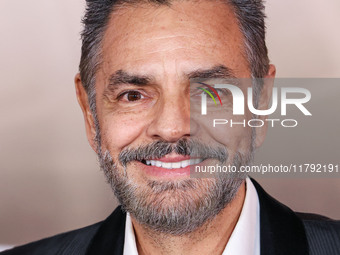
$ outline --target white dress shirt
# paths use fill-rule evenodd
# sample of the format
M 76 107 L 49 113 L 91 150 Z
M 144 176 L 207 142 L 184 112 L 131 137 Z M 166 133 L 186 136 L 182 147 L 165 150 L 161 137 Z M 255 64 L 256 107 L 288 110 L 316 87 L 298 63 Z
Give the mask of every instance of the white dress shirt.
M 240 216 L 238 221 L 222 254 L 223 255 L 260 255 L 260 216 L 259 199 L 256 190 L 254 186 L 248 177 L 246 180 L 246 194 L 244 202 Z M 127 212 L 125 231 L 124 251 L 123 254 L 126 255 L 138 255 L 135 236 L 129 212 L 128 214 Z

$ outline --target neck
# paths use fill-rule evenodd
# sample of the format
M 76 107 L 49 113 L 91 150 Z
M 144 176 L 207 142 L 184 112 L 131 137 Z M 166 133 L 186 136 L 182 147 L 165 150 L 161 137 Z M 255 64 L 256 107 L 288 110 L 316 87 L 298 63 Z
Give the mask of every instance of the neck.
M 193 232 L 185 235 L 177 236 L 169 235 L 153 231 L 142 226 L 136 220 L 132 218 L 132 223 L 135 231 L 138 253 L 142 255 L 166 254 L 170 255 L 175 254 L 222 254 L 233 231 L 239 218 L 242 209 L 246 190 L 245 183 L 244 181 L 231 203 L 226 206 L 214 219 L 208 222 Z

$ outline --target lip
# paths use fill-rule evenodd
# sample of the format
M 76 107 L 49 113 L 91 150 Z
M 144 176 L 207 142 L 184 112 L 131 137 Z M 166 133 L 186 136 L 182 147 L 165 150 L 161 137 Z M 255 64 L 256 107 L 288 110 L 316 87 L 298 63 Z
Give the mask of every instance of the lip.
M 183 160 L 193 159 L 193 157 L 191 157 L 187 155 L 188 156 L 176 155 L 169 154 L 161 158 L 149 159 L 151 160 L 155 160 L 164 162 L 169 163 L 174 162 L 185 161 Z
M 142 162 L 136 161 L 137 165 L 137 167 L 143 171 L 146 175 L 155 177 L 166 178 L 190 177 L 190 167 L 194 167 L 194 166 L 202 164 L 204 161 L 198 164 L 190 165 L 182 168 L 178 168 L 168 169 L 166 168 L 143 164 Z M 182 161 L 195 158 L 188 156 L 177 155 L 179 154 L 173 155 L 169 154 L 161 158 L 153 159 L 151 160 L 155 160 L 164 162 L 169 163 Z
M 149 176 L 160 177 L 171 177 L 169 178 L 178 177 L 185 177 L 190 176 L 190 166 L 189 166 L 182 168 L 174 169 L 170 169 L 159 167 L 146 165 L 140 162 L 138 162 L 138 167 L 140 167 L 144 173 L 145 173 Z

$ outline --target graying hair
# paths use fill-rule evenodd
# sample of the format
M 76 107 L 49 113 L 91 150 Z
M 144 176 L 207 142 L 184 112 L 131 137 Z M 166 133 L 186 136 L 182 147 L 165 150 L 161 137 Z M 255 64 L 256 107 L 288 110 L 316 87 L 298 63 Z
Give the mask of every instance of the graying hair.
M 165 5 L 169 6 L 173 0 L 86 0 L 86 11 L 83 20 L 84 28 L 81 35 L 82 39 L 82 43 L 81 58 L 79 68 L 82 83 L 88 95 L 89 105 L 96 122 L 96 102 L 95 77 L 101 62 L 101 44 L 110 16 L 114 9 L 123 4 L 130 4 L 147 3 L 157 5 Z M 265 17 L 263 0 L 222 0 L 232 7 L 239 24 L 240 29 L 244 37 L 244 54 L 249 64 L 249 69 L 253 78 L 261 78 L 267 73 L 269 66 L 269 62 L 265 38 Z M 253 83 L 255 95 L 259 94 L 261 90 L 262 84 L 261 80 L 255 79 L 255 82 Z M 254 98 L 256 106 L 257 98 Z
M 139 185 L 132 180 L 128 175 L 126 171 L 120 171 L 117 167 L 118 163 L 125 165 L 137 159 L 141 160 L 144 157 L 156 157 L 168 154 L 170 150 L 183 155 L 190 155 L 193 153 L 201 158 L 216 158 L 222 164 L 226 164 L 228 157 L 228 152 L 225 147 L 215 146 L 208 146 L 195 139 L 187 140 L 183 139 L 174 144 L 165 142 L 148 144 L 137 148 L 126 148 L 120 153 L 116 162 L 113 159 L 108 151 L 98 153 L 99 160 L 101 168 L 104 172 L 108 182 L 122 206 L 123 210 L 128 211 L 141 225 L 158 233 L 174 235 L 178 236 L 187 234 L 196 230 L 211 220 L 233 200 L 236 194 L 246 177 L 245 173 L 238 171 L 234 173 L 222 173 L 209 178 L 191 178 L 183 180 L 163 181 L 147 180 L 147 185 Z M 234 156 L 232 164 L 238 169 L 243 165 L 249 164 L 253 156 L 253 146 L 250 146 L 249 150 L 245 155 L 238 152 Z M 162 203 L 165 199 L 169 203 Z M 153 149 L 156 145 L 158 149 Z

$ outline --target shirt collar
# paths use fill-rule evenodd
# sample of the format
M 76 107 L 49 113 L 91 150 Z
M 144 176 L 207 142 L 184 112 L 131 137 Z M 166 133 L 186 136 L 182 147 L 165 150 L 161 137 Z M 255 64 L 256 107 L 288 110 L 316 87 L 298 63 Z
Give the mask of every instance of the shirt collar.
M 125 233 L 124 250 L 123 255 L 138 255 L 134 231 L 132 224 L 131 218 L 129 213 L 127 213 L 126 218 Z
M 259 199 L 255 188 L 253 184 L 249 178 L 246 178 L 246 194 L 244 202 L 240 216 L 224 251 L 222 255 L 232 254 L 245 255 L 260 255 L 260 214 Z

